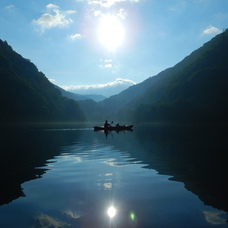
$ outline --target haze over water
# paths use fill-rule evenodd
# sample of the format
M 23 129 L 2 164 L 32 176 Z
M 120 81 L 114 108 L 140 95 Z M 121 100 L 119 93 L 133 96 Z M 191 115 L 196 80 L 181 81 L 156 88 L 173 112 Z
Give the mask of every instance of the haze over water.
M 189 131 L 173 127 L 154 127 L 147 129 L 136 126 L 133 131 L 119 132 L 111 132 L 107 136 L 102 132 L 95 132 L 90 128 L 56 129 L 13 131 L 1 134 L 2 142 L 2 148 L 5 152 L 1 162 L 1 174 L 0 227 L 86 227 L 227 227 L 227 216 L 225 198 L 223 199 L 223 190 L 218 185 L 222 183 L 221 177 L 215 176 L 224 169 L 221 164 L 219 172 L 216 166 L 217 162 L 215 156 L 212 161 L 208 155 L 199 166 L 199 161 L 206 154 L 210 155 L 210 148 L 216 146 L 218 155 L 225 144 L 222 137 L 216 138 L 205 129 L 200 131 L 195 129 Z M 213 194 L 213 188 L 215 184 L 220 189 L 217 193 L 220 197 Z M 208 183 L 206 173 L 210 173 L 213 183 Z M 211 168 L 216 170 L 208 170 L 209 164 Z M 202 181 L 198 180 L 203 176 Z M 203 132 L 207 134 L 203 136 Z

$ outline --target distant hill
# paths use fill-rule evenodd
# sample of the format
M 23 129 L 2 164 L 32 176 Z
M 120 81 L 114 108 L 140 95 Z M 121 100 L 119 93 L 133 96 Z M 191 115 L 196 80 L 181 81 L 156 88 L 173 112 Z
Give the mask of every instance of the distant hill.
M 62 95 L 63 96 L 68 98 L 71 99 L 78 101 L 90 99 L 97 102 L 101 101 L 105 99 L 106 99 L 106 97 L 102 95 L 91 94 L 85 95 L 78 94 L 71 92 L 65 90 L 57 86 L 55 86 L 59 91 L 60 89 L 60 91 Z
M 181 122 L 217 122 L 219 123 L 228 122 L 228 44 L 228 29 L 226 31 L 218 35 L 188 56 L 173 67 L 165 70 L 157 75 L 148 79 L 141 83 L 131 87 L 117 95 L 111 97 L 101 102 L 100 107 L 108 119 L 113 118 L 115 112 L 115 118 L 136 121 L 154 121 Z
M 1 109 L 0 116 L 0 123 L 15 122 L 31 122 L 64 121 L 84 121 L 84 115 L 79 106 L 78 103 L 73 100 L 63 97 L 58 89 L 55 88 L 49 81 L 42 72 L 39 72 L 36 66 L 27 59 L 24 58 L 13 50 L 5 41 L 0 40 L 0 90 L 1 94 L 0 99 L 0 105 Z
M 89 94 L 88 95 L 84 95 L 85 99 L 84 100 L 90 99 L 97 102 L 105 100 L 107 97 L 103 96 L 103 95 Z

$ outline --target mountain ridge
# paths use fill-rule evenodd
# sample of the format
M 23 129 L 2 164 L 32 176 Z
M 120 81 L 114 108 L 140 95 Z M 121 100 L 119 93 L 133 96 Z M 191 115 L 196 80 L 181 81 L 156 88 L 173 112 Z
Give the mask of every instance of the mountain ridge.
M 101 101 L 105 99 L 106 99 L 106 97 L 102 95 L 90 94 L 85 95 L 79 94 L 72 92 L 67 91 L 56 85 L 54 86 L 61 92 L 62 96 L 66 97 L 70 99 L 72 99 L 76 101 L 78 101 L 90 99 L 97 102 Z
M 138 84 L 131 86 L 127 89 L 102 101 L 97 102 L 90 100 L 81 100 L 77 102 L 73 101 L 79 99 L 75 94 L 66 94 L 67 92 L 63 90 L 56 89 L 54 85 L 50 83 L 44 74 L 38 70 L 35 65 L 14 51 L 7 43 L 0 40 L 0 90 L 2 94 L 0 101 L 2 108 L 0 115 L 0 122 L 9 121 L 80 121 L 85 120 L 84 113 L 88 120 L 99 120 L 110 119 L 118 121 L 155 122 L 227 122 L 228 110 L 227 104 L 228 102 L 228 64 L 228 29 L 216 36 L 172 67 L 168 68 L 156 75 L 149 78 Z M 74 100 L 62 96 L 63 91 L 67 97 L 72 96 Z
M 0 40 L 0 89 L 1 93 L 0 100 L 1 109 L 0 116 L 0 123 L 25 122 L 37 122 L 60 121 L 85 121 L 84 115 L 78 104 L 75 101 L 62 97 L 62 95 L 46 77 L 42 72 L 38 71 L 37 67 L 27 59 L 24 58 L 19 54 L 13 50 L 11 46 L 5 41 Z
M 218 35 L 188 56 L 182 61 L 171 68 L 168 77 L 163 82 L 162 86 L 156 88 L 162 93 L 157 101 L 153 101 L 155 94 L 155 85 L 146 92 L 144 97 L 139 100 L 136 104 L 155 105 L 150 107 L 150 115 L 158 115 L 153 119 L 161 120 L 161 119 L 169 121 L 178 121 L 209 122 L 216 122 L 227 121 L 226 114 L 228 111 L 225 104 L 227 103 L 228 70 L 227 64 L 228 60 L 228 29 L 223 34 Z M 137 109 L 138 115 L 142 115 L 141 107 Z M 167 113 L 174 114 L 173 118 L 169 118 Z M 153 120 L 149 116 L 148 120 Z
M 224 97 L 228 96 L 226 89 L 228 85 L 227 79 L 228 71 L 226 62 L 228 62 L 228 30 L 225 30 L 224 32 L 216 36 L 172 67 L 165 70 L 154 76 L 147 79 L 139 84 L 132 86 L 126 90 L 99 103 L 100 107 L 104 113 L 103 117 L 110 119 L 114 118 L 119 119 L 135 121 L 148 121 L 189 122 L 201 122 L 210 121 L 214 122 L 227 121 L 227 118 L 222 113 L 228 113 L 225 103 L 228 102 Z M 215 93 L 211 95 L 208 90 L 215 91 Z

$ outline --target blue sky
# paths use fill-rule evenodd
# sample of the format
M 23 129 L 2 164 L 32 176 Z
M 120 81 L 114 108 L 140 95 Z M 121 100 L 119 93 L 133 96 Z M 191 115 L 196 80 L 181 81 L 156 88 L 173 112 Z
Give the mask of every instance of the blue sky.
M 52 81 L 57 85 L 62 86 L 66 89 L 87 86 L 113 85 L 117 83 L 139 83 L 151 76 L 155 75 L 166 68 L 171 67 L 216 35 L 228 27 L 228 0 L 222 0 L 19 0 L 0 0 L 0 39 L 5 40 L 18 52 L 24 57 L 29 59 Z

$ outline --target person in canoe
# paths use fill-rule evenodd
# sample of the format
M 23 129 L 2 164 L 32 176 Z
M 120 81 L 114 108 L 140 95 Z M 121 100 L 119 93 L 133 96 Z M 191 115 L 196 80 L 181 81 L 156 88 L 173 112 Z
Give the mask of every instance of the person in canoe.
M 104 128 L 107 129 L 112 126 L 110 125 L 112 124 L 109 124 L 107 120 L 106 120 L 104 124 Z

